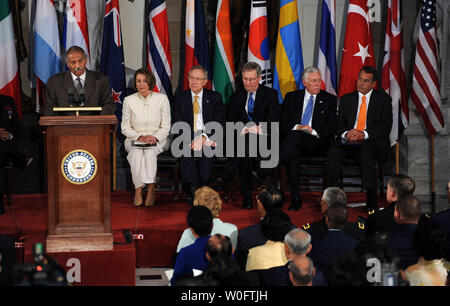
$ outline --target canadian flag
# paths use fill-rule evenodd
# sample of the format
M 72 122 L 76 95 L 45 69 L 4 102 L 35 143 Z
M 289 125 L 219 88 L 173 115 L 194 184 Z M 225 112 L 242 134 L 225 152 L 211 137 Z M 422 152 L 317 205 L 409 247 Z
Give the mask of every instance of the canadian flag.
M 368 11 L 367 0 L 350 0 L 348 10 L 343 52 L 342 57 L 340 74 L 338 92 L 339 97 L 356 90 L 356 82 L 358 77 L 358 73 L 361 68 L 365 66 L 371 66 L 375 67 L 375 60 L 373 48 L 372 35 Z

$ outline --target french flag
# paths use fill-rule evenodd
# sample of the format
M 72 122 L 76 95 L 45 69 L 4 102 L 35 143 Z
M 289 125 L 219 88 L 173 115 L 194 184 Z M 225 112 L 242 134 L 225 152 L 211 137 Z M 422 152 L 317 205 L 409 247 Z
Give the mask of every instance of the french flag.
M 156 84 L 154 90 L 166 94 L 170 102 L 173 96 L 171 81 L 172 75 L 172 63 L 167 14 L 166 4 L 165 0 L 152 0 L 149 4 L 148 28 L 147 47 L 147 66 L 155 74 Z
M 335 19 L 336 5 L 335 0 L 323 0 L 321 25 L 320 42 L 318 56 L 318 67 L 321 72 L 322 82 L 321 89 L 333 94 L 336 95 L 337 89 L 336 49 L 335 28 Z
M 89 58 L 90 58 L 89 36 L 88 31 L 88 26 L 86 8 L 85 0 L 68 0 L 66 4 L 66 15 L 64 23 L 63 38 L 63 46 L 65 50 L 66 50 L 73 46 L 78 46 L 82 48 L 88 56 L 86 67 L 92 70 Z

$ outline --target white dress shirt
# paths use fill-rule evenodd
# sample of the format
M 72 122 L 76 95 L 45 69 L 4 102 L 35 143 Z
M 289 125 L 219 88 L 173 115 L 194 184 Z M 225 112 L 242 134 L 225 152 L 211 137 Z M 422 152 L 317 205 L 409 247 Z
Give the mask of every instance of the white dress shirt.
M 74 74 L 71 71 L 72 80 L 73 78 L 74 87 L 76 88 L 78 84 L 77 78 L 80 78 L 82 86 L 83 86 L 84 89 L 85 85 L 86 75 L 86 70 L 82 75 L 78 77 Z
M 365 126 L 363 132 L 365 136 L 365 139 L 369 139 L 369 136 L 367 130 L 366 132 L 367 124 L 367 111 L 369 107 L 370 98 L 373 91 L 373 89 L 370 91 L 365 95 L 366 99 L 366 117 Z M 364 96 L 362 93 L 358 92 L 358 101 L 357 112 L 355 121 L 353 129 L 354 128 L 355 130 L 357 125 L 360 109 L 362 102 L 362 97 Z M 346 131 L 340 136 L 344 139 L 346 138 L 346 135 L 348 131 Z

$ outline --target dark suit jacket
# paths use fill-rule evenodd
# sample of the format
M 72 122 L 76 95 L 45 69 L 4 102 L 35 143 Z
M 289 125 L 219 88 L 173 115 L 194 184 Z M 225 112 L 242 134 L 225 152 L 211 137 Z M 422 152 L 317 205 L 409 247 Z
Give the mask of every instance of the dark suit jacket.
M 347 222 L 345 227 L 343 231 L 353 238 L 359 240 L 359 241 L 363 240 L 366 236 L 365 232 L 364 223 L 361 224 L 362 220 L 357 220 L 360 224 L 353 222 Z M 313 237 L 318 237 L 322 236 L 328 232 L 327 226 L 325 222 L 325 216 L 322 219 L 316 222 L 310 224 L 308 223 L 303 225 L 303 229 L 309 233 Z
M 351 253 L 359 242 L 355 239 L 351 237 L 343 231 L 332 231 L 328 230 L 323 236 L 318 238 L 314 237 L 311 242 L 312 244 L 312 248 L 309 256 L 312 260 L 315 266 L 325 272 L 325 275 L 332 263 L 342 255 L 346 253 Z
M 335 134 L 336 126 L 337 98 L 333 95 L 321 90 L 317 95 L 314 107 L 312 121 L 312 128 L 318 133 L 320 140 L 323 144 L 329 144 Z M 305 90 L 300 90 L 298 91 L 290 92 L 286 94 L 282 107 L 280 120 L 281 132 L 283 136 L 293 129 L 296 124 L 300 124 L 302 115 Z
M 209 122 L 217 122 L 224 126 L 225 122 L 225 106 L 222 101 L 222 97 L 220 93 L 203 88 L 202 109 L 203 121 L 205 125 Z M 173 117 L 174 115 L 173 123 L 181 121 L 189 124 L 191 128 L 191 139 L 194 139 L 193 124 L 194 119 L 193 108 L 193 103 L 191 90 L 187 90 L 177 94 L 174 98 L 174 108 Z M 213 136 L 212 140 L 216 140 Z
M 252 121 L 259 125 L 261 121 L 270 124 L 270 122 L 275 122 L 279 120 L 280 107 L 279 106 L 276 90 L 263 86 L 265 85 L 260 84 L 256 92 L 256 97 L 253 112 Z M 245 124 L 251 122 L 245 109 L 248 91 L 241 89 L 231 95 L 228 110 L 227 121 L 236 123 L 237 122 L 242 122 Z
M 86 94 L 86 101 L 84 106 L 89 107 L 94 107 L 101 106 L 103 109 L 100 114 L 103 115 L 113 115 L 115 112 L 115 105 L 112 98 L 111 89 L 107 76 L 99 72 L 86 70 L 86 78 L 84 86 Z M 53 107 L 66 107 L 70 106 L 68 102 L 68 89 L 73 88 L 75 95 L 75 101 L 79 99 L 78 95 L 76 92 L 73 80 L 69 69 L 68 71 L 54 75 L 48 80 L 46 94 L 46 102 L 44 114 L 46 116 L 65 115 L 75 115 L 75 112 L 69 112 L 59 113 L 53 112 Z M 98 115 L 98 112 L 83 112 L 79 115 Z
M 450 261 L 450 208 L 445 210 L 444 210 L 437 213 L 432 217 L 432 220 L 436 223 L 440 225 L 446 230 L 447 234 L 446 242 L 447 246 L 447 250 L 446 259 L 448 261 Z
M 392 98 L 384 92 L 373 89 L 370 99 L 367 113 L 366 126 L 366 130 L 369 136 L 369 142 L 374 143 L 376 142 L 376 146 L 380 152 L 382 159 L 386 159 L 389 153 L 390 143 L 389 136 L 392 126 Z M 339 139 L 344 132 L 353 129 L 357 119 L 356 117 L 358 110 L 358 92 L 356 91 L 349 94 L 342 96 L 340 102 L 337 121 L 337 136 Z
M 395 228 L 392 231 L 388 232 L 388 245 L 391 252 L 399 257 L 400 261 L 398 267 L 400 269 L 404 270 L 411 265 L 416 264 L 419 258 L 413 246 L 414 233 L 417 226 L 416 224 L 397 224 Z
M 234 255 L 235 255 L 235 259 L 241 269 L 241 270 L 245 271 L 247 258 L 249 249 L 254 247 L 263 245 L 267 242 L 267 238 L 263 235 L 261 227 L 261 222 L 258 223 L 239 230 L 236 249 Z
M 382 210 L 377 210 L 374 214 L 368 215 L 367 222 L 367 228 L 366 233 L 368 237 L 374 236 L 376 232 L 388 232 L 394 229 L 396 225 L 394 218 L 394 213 L 396 202 L 392 202 L 389 206 Z
M 23 131 L 23 127 L 22 125 L 15 106 L 13 98 L 8 96 L 0 95 L 0 128 L 4 128 L 7 131 L 13 135 L 13 142 L 19 139 Z

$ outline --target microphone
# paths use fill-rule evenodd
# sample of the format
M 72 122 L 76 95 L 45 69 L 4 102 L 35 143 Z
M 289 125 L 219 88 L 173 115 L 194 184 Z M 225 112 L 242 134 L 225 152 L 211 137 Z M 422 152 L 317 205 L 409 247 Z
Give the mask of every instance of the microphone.
M 79 104 L 80 106 L 84 106 L 84 104 L 86 101 L 86 93 L 84 88 L 81 88 L 79 91 Z
M 73 106 L 75 98 L 75 92 L 74 88 L 69 87 L 71 88 L 68 89 L 68 96 L 67 100 L 69 105 L 72 106 Z

